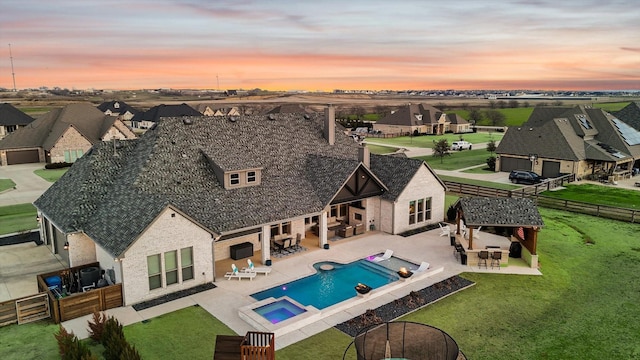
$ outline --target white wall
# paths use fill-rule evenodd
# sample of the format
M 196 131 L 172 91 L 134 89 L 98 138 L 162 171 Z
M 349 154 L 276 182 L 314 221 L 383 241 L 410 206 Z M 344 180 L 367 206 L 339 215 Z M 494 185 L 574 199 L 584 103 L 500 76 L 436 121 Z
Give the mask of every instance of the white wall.
M 115 274 L 115 279 L 110 279 L 116 283 L 122 283 L 123 279 L 122 277 L 122 273 L 119 261 L 115 261 L 115 256 L 111 254 L 99 245 L 96 244 L 95 247 L 96 256 L 96 260 L 100 263 L 100 266 L 104 271 L 113 270 Z
M 69 244 L 68 252 L 69 256 L 69 265 L 73 267 L 95 262 L 97 261 L 95 243 L 85 233 L 72 233 L 67 235 L 67 240 Z
M 191 288 L 201 284 L 213 281 L 213 253 L 212 246 L 213 240 L 210 233 L 168 207 L 156 219 L 149 227 L 132 245 L 125 253 L 125 257 L 120 260 L 122 268 L 122 275 L 124 279 L 123 288 L 125 305 L 130 305 L 184 289 Z M 149 290 L 147 262 L 147 256 L 161 253 L 161 263 L 164 270 L 164 253 L 173 250 L 178 250 L 178 259 L 180 258 L 179 249 L 193 246 L 194 279 L 166 286 L 163 274 L 163 286 L 157 289 Z

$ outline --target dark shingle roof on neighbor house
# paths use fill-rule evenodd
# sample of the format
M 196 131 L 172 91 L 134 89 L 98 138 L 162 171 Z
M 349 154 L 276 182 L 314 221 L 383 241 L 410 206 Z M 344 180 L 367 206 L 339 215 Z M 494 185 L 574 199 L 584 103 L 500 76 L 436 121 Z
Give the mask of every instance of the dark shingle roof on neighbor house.
M 200 116 L 202 115 L 199 111 L 184 103 L 177 105 L 167 105 L 163 104 L 155 106 L 146 111 L 135 114 L 131 121 L 145 121 L 158 122 L 159 119 L 163 117 L 195 116 Z
M 106 130 L 111 127 L 116 120 L 115 116 L 107 116 L 90 103 L 76 103 L 67 105 L 65 107 L 52 110 L 33 121 L 26 126 L 18 129 L 0 141 L 0 149 L 9 149 L 29 147 L 41 147 L 46 151 L 50 150 L 69 127 L 73 127 L 91 143 L 93 144 L 100 141 Z
M 166 206 L 171 206 L 213 233 L 220 234 L 244 230 L 264 224 L 321 212 L 359 165 L 357 144 L 336 124 L 335 145 L 331 145 L 323 138 L 324 116 L 313 113 L 306 118 L 301 114 L 275 114 L 272 121 L 266 115 L 247 116 L 231 121 L 226 117 L 189 117 L 191 124 L 185 124 L 185 118 L 163 118 L 155 127 L 136 140 L 121 141 L 116 148 L 110 143 L 100 143 L 80 159 L 33 204 L 64 232 L 83 231 L 114 256 L 121 255 Z M 429 167 L 421 160 L 371 155 L 371 171 L 389 189 L 386 198 L 394 199 L 422 166 Z M 217 179 L 209 160 L 226 164 L 236 164 L 233 169 L 241 169 L 248 160 L 250 166 L 262 168 L 260 185 L 226 190 Z
M 19 125 L 27 125 L 35 119 L 16 108 L 12 104 L 6 103 L 0 103 L 0 126 Z
M 465 197 L 459 199 L 456 205 L 460 207 L 464 214 L 465 225 L 473 227 L 483 226 L 528 227 L 534 226 L 541 227 L 545 225 L 539 212 L 534 202 L 528 198 L 481 197 Z
M 136 109 L 122 101 L 113 100 L 113 101 L 104 102 L 97 106 L 98 109 L 103 112 L 110 110 L 112 114 L 123 114 L 128 111 L 132 114 L 136 114 L 140 112 L 140 111 Z
M 437 123 L 444 112 L 432 106 L 425 104 L 410 104 L 401 107 L 396 111 L 391 114 L 384 117 L 376 122 L 378 124 L 397 125 L 404 126 L 416 126 Z M 462 117 L 454 113 L 450 114 L 445 114 L 450 123 L 455 124 L 468 124 L 468 121 Z
M 640 145 L 631 146 L 626 143 L 613 123 L 614 116 L 600 109 L 595 109 L 582 106 L 573 107 L 536 107 L 527 122 L 519 127 L 510 127 L 505 134 L 496 150 L 497 154 L 527 156 L 534 153 L 543 158 L 577 161 L 585 159 L 607 161 L 620 161 L 640 156 Z M 613 156 L 615 152 L 619 152 L 619 156 Z M 586 121 L 587 127 L 583 126 L 583 121 Z
M 640 132 L 640 102 L 632 102 L 626 106 L 622 109 L 618 111 L 612 112 L 612 114 L 632 127 Z

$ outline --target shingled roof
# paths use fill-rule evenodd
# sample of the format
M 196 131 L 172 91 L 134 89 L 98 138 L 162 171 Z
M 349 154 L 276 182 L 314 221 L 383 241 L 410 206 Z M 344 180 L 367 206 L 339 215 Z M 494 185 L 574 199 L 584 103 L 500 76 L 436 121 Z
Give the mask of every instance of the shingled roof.
M 632 102 L 626 106 L 622 109 L 611 114 L 615 115 L 619 119 L 625 122 L 625 123 L 639 131 L 640 131 L 640 102 Z
M 181 212 L 214 234 L 236 232 L 272 222 L 322 211 L 359 164 L 357 144 L 343 133 L 343 129 L 337 124 L 335 132 L 335 144 L 331 145 L 323 138 L 324 116 L 313 113 L 307 119 L 301 114 L 274 114 L 273 120 L 264 115 L 247 116 L 231 121 L 227 118 L 203 117 L 165 118 L 139 139 L 119 142 L 116 148 L 110 143 L 100 143 L 76 162 L 70 169 L 33 204 L 64 232 L 83 231 L 114 256 L 120 256 L 159 214 L 169 206 Z M 371 155 L 371 170 L 383 182 L 389 182 L 387 197 L 393 198 L 424 162 L 416 160 Z M 249 158 L 251 167 L 262 167 L 260 185 L 226 190 L 219 182 L 208 159 L 240 168 Z
M 136 109 L 122 101 L 113 100 L 113 101 L 104 102 L 97 106 L 98 109 L 104 113 L 108 110 L 113 114 L 123 114 L 128 111 L 132 114 L 136 114 L 140 112 L 140 111 Z
M 163 104 L 155 106 L 144 112 L 139 112 L 130 120 L 135 121 L 143 121 L 158 122 L 159 119 L 163 117 L 195 116 L 200 116 L 202 115 L 199 111 L 184 103 L 179 105 L 167 105 Z
M 496 150 L 498 154 L 527 156 L 533 152 L 542 158 L 559 159 L 577 161 L 586 159 L 617 162 L 621 160 L 626 160 L 632 156 L 640 156 L 640 146 L 628 146 L 613 124 L 614 116 L 600 109 L 595 109 L 582 106 L 574 107 L 536 107 L 527 122 L 519 127 L 510 127 L 505 134 Z M 612 152 L 619 152 L 620 156 L 614 156 Z M 587 121 L 588 127 L 583 126 L 583 121 Z
M 41 147 L 46 151 L 50 150 L 69 127 L 73 127 L 91 143 L 93 144 L 99 141 L 106 130 L 110 128 L 116 120 L 116 117 L 106 115 L 89 103 L 76 103 L 67 105 L 65 107 L 52 110 L 33 121 L 26 126 L 18 129 L 5 138 L 0 141 L 0 149 L 10 149 L 26 147 Z
M 377 124 L 397 125 L 404 126 L 417 126 L 425 124 L 437 123 L 438 120 L 443 112 L 440 110 L 432 106 L 424 104 L 410 104 L 401 107 L 393 113 L 377 121 Z
M 465 225 L 473 227 L 483 226 L 530 227 L 534 226 L 541 227 L 545 225 L 535 204 L 531 199 L 524 198 L 484 197 L 465 197 L 459 199 L 454 206 L 461 208 L 464 215 Z
M 7 103 L 0 103 L 0 126 L 19 125 L 27 125 L 35 119 L 16 108 L 11 104 Z

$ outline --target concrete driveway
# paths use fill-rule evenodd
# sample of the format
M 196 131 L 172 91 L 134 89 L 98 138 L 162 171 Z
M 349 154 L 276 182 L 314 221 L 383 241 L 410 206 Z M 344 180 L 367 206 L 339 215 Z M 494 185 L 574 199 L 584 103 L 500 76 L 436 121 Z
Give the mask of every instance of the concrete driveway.
M 0 166 L 0 178 L 10 179 L 16 184 L 15 189 L 0 193 L 0 206 L 28 203 L 32 203 L 46 190 L 53 184 L 34 174 L 34 170 L 44 169 L 44 163 L 37 164 L 25 164 L 5 166 Z

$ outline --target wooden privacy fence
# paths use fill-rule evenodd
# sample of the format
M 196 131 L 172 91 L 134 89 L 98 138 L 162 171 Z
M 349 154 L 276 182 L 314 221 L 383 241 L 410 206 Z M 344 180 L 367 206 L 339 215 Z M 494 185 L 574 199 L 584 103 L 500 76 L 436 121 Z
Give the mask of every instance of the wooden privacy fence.
M 585 214 L 612 219 L 634 223 L 640 220 L 640 210 L 601 205 L 577 201 L 560 199 L 539 195 L 533 200 L 536 201 L 538 206 L 557 209 Z
M 549 179 L 542 183 L 523 187 L 516 190 L 507 190 L 484 186 L 467 184 L 450 181 L 444 181 L 448 191 L 450 192 L 467 195 L 490 197 L 531 197 L 536 196 L 540 193 L 546 191 L 562 186 L 566 183 L 569 183 L 575 181 L 575 174 L 569 174 L 556 178 Z
M 47 292 L 11 300 L 0 303 L 0 326 L 3 326 L 17 323 L 18 324 L 23 324 L 51 317 L 50 316 L 50 311 L 49 298 Z
M 66 276 L 70 272 L 77 272 L 84 268 L 93 267 L 99 267 L 99 263 L 92 263 L 72 268 L 45 274 L 41 274 L 37 276 L 38 286 L 39 290 L 48 294 L 52 319 L 57 323 L 90 314 L 97 311 L 101 311 L 122 306 L 123 305 L 122 288 L 122 284 L 115 284 L 99 288 L 95 288 L 88 291 L 70 294 L 69 296 L 59 297 L 50 290 L 44 279 L 53 276 Z

